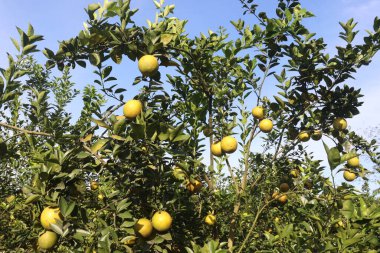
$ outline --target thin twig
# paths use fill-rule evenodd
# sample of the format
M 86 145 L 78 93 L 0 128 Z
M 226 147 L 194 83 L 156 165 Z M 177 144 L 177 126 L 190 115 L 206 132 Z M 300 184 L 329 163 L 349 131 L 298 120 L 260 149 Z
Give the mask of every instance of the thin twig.
M 30 134 L 33 135 L 49 136 L 53 136 L 52 134 L 43 132 L 33 131 L 29 130 L 14 126 L 1 122 L 0 121 L 0 126 L 1 126 L 12 129 L 23 132 L 24 133 Z
M 231 166 L 228 159 L 226 159 L 226 163 L 232 179 L 234 183 L 236 189 L 235 189 L 237 194 L 239 194 L 239 185 L 236 178 L 234 174 Z

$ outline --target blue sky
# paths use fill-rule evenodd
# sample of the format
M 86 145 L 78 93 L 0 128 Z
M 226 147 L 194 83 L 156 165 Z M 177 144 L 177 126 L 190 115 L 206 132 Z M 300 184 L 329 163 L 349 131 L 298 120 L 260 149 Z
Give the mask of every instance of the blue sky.
M 82 28 L 87 16 L 84 10 L 87 5 L 97 1 L 81 0 L 50 1 L 46 0 L 0 0 L 0 67 L 6 66 L 6 52 L 15 52 L 9 37 L 19 38 L 15 27 L 18 26 L 26 30 L 29 22 L 33 25 L 37 34 L 43 34 L 46 40 L 39 44 L 39 48 L 47 47 L 56 50 L 58 46 L 57 41 L 69 38 L 76 35 Z M 340 30 L 339 21 L 345 21 L 352 17 L 359 23 L 357 27 L 361 30 L 370 29 L 375 16 L 380 14 L 380 0 L 320 0 L 316 1 L 306 0 L 301 3 L 318 17 L 310 19 L 306 22 L 309 29 L 325 39 L 330 53 L 335 52 L 335 46 L 344 43 L 338 37 Z M 198 35 L 200 31 L 205 33 L 210 29 L 215 31 L 220 26 L 224 26 L 233 37 L 234 30 L 229 21 L 238 19 L 242 17 L 242 9 L 239 0 L 167 0 L 166 4 L 176 4 L 175 17 L 188 20 L 187 31 L 191 36 Z M 377 115 L 380 110 L 378 99 L 380 95 L 380 88 L 378 74 L 380 67 L 380 54 L 378 54 L 371 65 L 362 69 L 355 75 L 356 80 L 349 83 L 361 88 L 364 95 L 365 105 L 360 108 L 361 114 L 348 121 L 351 128 L 361 133 L 365 132 L 369 126 L 380 126 L 380 119 Z M 137 74 L 136 63 L 124 61 L 122 64 L 115 67 L 115 74 L 119 80 L 119 84 L 128 88 L 126 99 L 133 97 L 137 91 L 128 87 Z M 132 7 L 140 9 L 134 20 L 140 25 L 146 25 L 146 19 L 154 20 L 155 8 L 153 2 L 149 0 L 132 0 Z M 94 77 L 89 70 L 77 68 L 73 73 L 73 81 L 77 83 L 79 90 L 87 84 L 91 84 Z M 263 10 L 272 12 L 277 0 L 262 0 L 258 2 Z M 321 142 L 311 144 L 311 148 L 320 159 L 326 159 Z M 79 96 L 69 108 L 70 111 L 75 112 L 76 105 L 81 101 Z M 256 21 L 250 16 L 243 17 L 249 25 Z M 362 32 L 357 37 L 362 37 L 366 33 Z

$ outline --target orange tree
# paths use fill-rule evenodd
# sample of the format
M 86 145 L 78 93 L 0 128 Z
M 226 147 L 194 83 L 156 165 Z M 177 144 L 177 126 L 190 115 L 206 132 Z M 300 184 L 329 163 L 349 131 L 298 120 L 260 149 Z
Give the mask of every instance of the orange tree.
M 255 19 L 250 26 L 242 20 L 232 22 L 240 36 L 231 40 L 224 29 L 191 39 L 183 32 L 186 22 L 171 16 L 174 6 L 155 1 L 158 17 L 146 27 L 137 26 L 133 21 L 136 10 L 130 9 L 130 0 L 90 4 L 86 10 L 89 17 L 86 28 L 75 37 L 61 42 L 57 53 L 45 47 L 46 64 L 42 65 L 33 56 L 38 52 L 37 43 L 44 38 L 35 34 L 32 25 L 26 32 L 19 29 L 20 40 L 11 39 L 19 53 L 15 56 L 8 55 L 9 66 L 1 69 L 0 88 L 1 126 L 1 171 L 2 186 L 0 249 L 10 251 L 105 252 L 374 252 L 379 246 L 380 205 L 377 198 L 359 192 L 349 184 L 335 185 L 335 175 L 344 169 L 346 179 L 364 178 L 377 171 L 366 170 L 356 158 L 366 154 L 376 166 L 380 162 L 375 142 L 368 142 L 348 128 L 345 119 L 358 114 L 360 90 L 344 84 L 361 66 L 368 65 L 380 46 L 380 20 L 376 18 L 371 32 L 358 44 L 352 43 L 357 33 L 353 19 L 341 24 L 343 30 L 340 35 L 346 44 L 337 48 L 337 55 L 325 54 L 326 44 L 301 23 L 314 14 L 302 8 L 299 1 L 279 1 L 273 18 L 258 10 L 252 0 L 241 1 L 246 13 Z M 83 103 L 79 118 L 74 122 L 66 107 L 79 92 L 71 81 L 70 70 L 79 66 L 94 71 L 96 79 L 82 91 Z M 125 101 L 123 96 L 129 87 L 117 85 L 112 66 L 134 60 L 141 73 L 132 84 L 140 89 L 133 100 Z M 302 144 L 310 140 L 319 141 L 323 135 L 334 143 L 334 147 L 325 146 L 329 168 L 324 168 Z M 272 85 L 279 93 L 272 97 L 264 94 L 263 85 Z M 331 171 L 331 177 L 326 178 L 322 172 Z M 175 69 L 169 75 L 164 67 Z M 62 73 L 55 76 L 55 67 Z

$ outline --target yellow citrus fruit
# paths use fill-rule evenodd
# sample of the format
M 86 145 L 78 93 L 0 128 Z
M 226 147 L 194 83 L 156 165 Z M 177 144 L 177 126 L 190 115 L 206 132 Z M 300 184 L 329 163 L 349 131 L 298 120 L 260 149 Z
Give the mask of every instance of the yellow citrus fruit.
M 142 57 L 141 57 L 138 62 L 138 67 L 141 73 L 145 76 L 151 77 L 155 75 L 157 73 L 159 66 L 158 61 L 156 57 L 152 55 L 146 55 Z
M 271 120 L 267 119 L 264 119 L 260 121 L 259 126 L 260 130 L 265 133 L 269 133 L 273 128 L 273 124 Z
M 252 109 L 252 115 L 255 117 L 253 118 L 259 119 L 263 119 L 264 117 L 264 110 L 262 106 L 257 106 Z
M 298 139 L 303 142 L 307 142 L 310 138 L 310 135 L 308 131 L 301 131 L 298 135 Z
M 294 178 L 298 178 L 300 174 L 300 171 L 297 169 L 293 169 L 290 171 L 290 175 Z
M 281 220 L 280 219 L 279 217 L 275 217 L 274 222 L 277 223 Z
M 97 190 L 99 186 L 99 183 L 95 181 L 91 181 L 90 186 L 92 191 L 93 190 Z
M 212 226 L 213 225 L 216 223 L 216 216 L 212 214 L 208 214 L 205 218 L 205 223 Z
M 232 153 L 236 151 L 237 147 L 238 144 L 236 139 L 234 137 L 230 136 L 226 136 L 225 138 L 224 136 L 221 142 L 221 148 L 223 152 L 228 153 Z
M 152 220 L 152 224 L 155 230 L 162 232 L 166 231 L 169 229 L 170 229 L 172 222 L 172 218 L 168 212 L 164 211 L 158 211 L 153 215 Z
M 287 199 L 287 195 L 283 195 L 277 198 L 277 199 L 281 204 L 285 204 L 286 203 L 288 198 Z
M 150 236 L 153 230 L 153 228 L 152 224 L 150 220 L 146 218 L 141 218 L 135 223 L 134 228 L 134 229 L 136 233 L 137 234 L 144 238 L 146 238 Z
M 134 119 L 139 115 L 141 114 L 142 109 L 142 105 L 141 101 L 137 100 L 130 100 L 126 102 L 123 108 L 123 112 L 125 117 L 129 119 Z
M 98 200 L 102 201 L 104 199 L 104 195 L 102 194 L 98 194 Z
M 196 180 L 192 181 L 194 182 L 189 182 L 186 186 L 187 189 L 192 193 L 194 193 L 199 192 L 202 187 L 202 183 L 200 181 Z
M 334 129 L 339 131 L 341 130 L 345 130 L 347 127 L 347 121 L 343 118 L 339 117 L 335 119 L 334 119 L 333 123 L 333 127 Z
M 343 176 L 345 180 L 350 182 L 356 179 L 356 174 L 352 172 L 348 171 L 350 170 L 345 170 Z
M 322 131 L 320 130 L 314 130 L 311 136 L 311 138 L 315 141 L 317 141 L 321 139 L 322 137 Z
M 360 164 L 359 158 L 357 157 L 353 157 L 355 158 L 352 158 L 347 161 L 347 165 L 350 167 L 354 168 L 359 166 Z
M 281 192 L 285 192 L 289 191 L 289 185 L 286 183 L 281 183 L 279 187 L 279 188 Z
M 38 240 L 38 244 L 39 248 L 44 249 L 51 249 L 57 243 L 58 239 L 58 235 L 54 232 L 50 231 L 46 231 L 46 232 L 39 236 Z
M 277 191 L 275 192 L 273 192 L 272 197 L 273 199 L 277 199 L 279 194 Z
M 211 146 L 211 151 L 213 155 L 219 157 L 223 155 L 222 146 L 221 147 L 221 142 L 219 141 L 220 142 L 213 143 Z
M 55 224 L 58 222 L 62 222 L 61 215 L 59 208 L 45 207 L 41 214 L 40 220 L 42 225 L 45 229 L 51 230 L 51 224 Z

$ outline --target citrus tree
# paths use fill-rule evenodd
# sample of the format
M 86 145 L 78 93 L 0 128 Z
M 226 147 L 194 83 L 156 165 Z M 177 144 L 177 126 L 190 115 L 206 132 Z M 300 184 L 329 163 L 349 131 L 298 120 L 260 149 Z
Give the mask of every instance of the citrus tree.
M 356 116 L 362 103 L 360 89 L 345 84 L 361 66 L 368 65 L 380 46 L 380 20 L 376 18 L 372 29 L 360 43 L 353 43 L 357 33 L 353 19 L 341 24 L 343 29 L 340 36 L 346 44 L 338 47 L 334 56 L 325 53 L 327 44 L 303 25 L 303 20 L 314 16 L 296 0 L 280 1 L 272 18 L 251 0 L 241 1 L 246 14 L 252 18 L 252 25 L 241 20 L 232 21 L 239 36 L 231 39 L 223 28 L 191 39 L 185 32 L 186 21 L 173 17 L 174 6 L 154 1 L 157 8 L 156 20 L 146 26 L 138 26 L 132 21 L 137 11 L 130 8 L 130 1 L 119 0 L 89 5 L 87 9 L 88 19 L 85 28 L 77 36 L 60 42 L 58 50 L 42 49 L 47 61 L 40 64 L 34 57 L 40 52 L 36 43 L 44 38 L 36 33 L 31 25 L 27 31 L 18 29 L 20 40 L 11 39 L 19 54 L 13 56 L 8 53 L 8 66 L 1 69 L 0 88 L 1 105 L 0 163 L 1 190 L 0 249 L 8 251 L 97 252 L 375 252 L 379 247 L 380 206 L 377 197 L 359 192 L 350 183 L 336 184 L 335 177 L 343 175 L 348 182 L 360 177 L 366 181 L 368 174 L 377 172 L 361 166 L 360 155 L 367 155 L 378 169 L 379 157 L 375 140 L 369 142 L 349 129 L 346 119 Z M 130 85 L 118 83 L 112 67 L 133 60 L 141 73 Z M 81 91 L 76 90 L 69 71 L 74 68 L 83 68 L 94 73 L 95 80 Z M 307 149 L 307 141 L 321 141 L 322 137 L 333 145 L 324 143 L 328 168 Z M 80 92 L 83 101 L 79 118 L 75 119 L 66 107 Z M 132 85 L 139 89 L 131 100 L 123 99 Z M 276 90 L 276 95 L 264 94 L 266 85 Z

